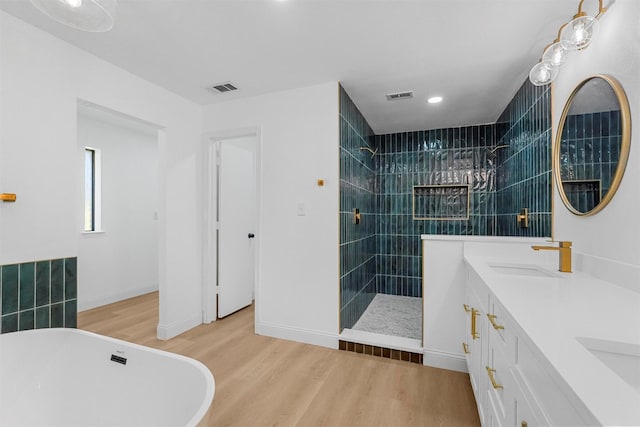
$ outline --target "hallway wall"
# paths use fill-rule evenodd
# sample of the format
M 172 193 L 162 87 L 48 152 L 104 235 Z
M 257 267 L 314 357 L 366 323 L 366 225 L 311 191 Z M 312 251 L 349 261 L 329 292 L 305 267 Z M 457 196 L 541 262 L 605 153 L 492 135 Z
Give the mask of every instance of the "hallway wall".
M 78 248 L 78 310 L 81 311 L 158 290 L 158 212 L 159 186 L 157 129 L 133 129 L 93 116 L 89 116 L 80 112 L 78 120 L 78 155 L 84 159 L 85 146 L 100 150 L 101 165 L 101 205 L 102 223 L 99 232 L 81 233 Z

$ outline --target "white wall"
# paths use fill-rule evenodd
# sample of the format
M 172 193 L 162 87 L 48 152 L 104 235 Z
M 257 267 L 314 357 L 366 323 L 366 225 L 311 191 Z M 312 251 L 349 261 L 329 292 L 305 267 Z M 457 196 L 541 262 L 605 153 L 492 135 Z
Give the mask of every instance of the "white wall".
M 18 203 L 0 204 L 2 225 L 0 243 L 0 264 L 74 256 L 78 255 L 78 240 L 82 229 L 79 182 L 82 178 L 77 151 L 77 101 L 81 99 L 163 127 L 159 137 L 159 169 L 161 193 L 159 203 L 159 285 L 161 293 L 158 333 L 163 338 L 171 337 L 201 322 L 201 190 L 198 183 L 196 152 L 202 132 L 202 108 L 182 98 L 55 38 L 5 13 L 0 11 L 0 113 L 0 180 L 3 192 L 17 192 Z
M 96 233 L 82 233 L 78 247 L 78 311 L 84 310 L 150 292 L 158 289 L 158 223 L 157 218 L 159 190 L 157 132 L 135 130 L 122 124 L 107 122 L 81 113 L 78 118 L 78 155 L 84 158 L 85 146 L 100 150 L 101 166 L 101 229 Z
M 258 150 L 260 222 L 257 240 L 259 261 L 256 294 L 256 333 L 337 348 L 338 321 L 339 173 L 338 83 L 328 83 L 316 86 L 212 105 L 205 108 L 205 132 L 259 127 L 260 138 Z M 298 202 L 306 203 L 307 216 L 297 216 Z M 319 188 L 316 184 L 317 179 L 325 179 L 325 186 Z
M 640 210 L 640 193 L 638 189 L 640 178 L 640 27 L 640 2 L 632 0 L 617 0 L 600 19 L 600 32 L 588 48 L 573 55 L 560 73 L 553 85 L 553 129 L 557 129 L 562 110 L 571 92 L 582 80 L 597 74 L 607 74 L 617 79 L 625 90 L 630 103 L 632 127 L 630 156 L 622 182 L 613 200 L 603 211 L 591 217 L 577 217 L 565 209 L 556 188 L 554 194 L 554 235 L 557 240 L 573 240 L 576 268 L 587 271 L 606 280 L 640 290 L 640 283 L 637 279 L 640 275 L 640 223 L 637 219 L 637 214 Z

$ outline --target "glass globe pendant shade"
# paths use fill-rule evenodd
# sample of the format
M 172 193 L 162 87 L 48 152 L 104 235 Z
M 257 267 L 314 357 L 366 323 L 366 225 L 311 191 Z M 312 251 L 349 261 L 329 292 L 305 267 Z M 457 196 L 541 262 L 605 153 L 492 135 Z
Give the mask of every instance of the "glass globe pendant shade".
M 108 31 L 113 27 L 115 20 L 115 12 L 117 5 L 117 0 L 31 0 L 31 3 L 42 12 L 58 22 L 76 29 L 89 32 L 104 32 Z
M 542 86 L 550 83 L 557 77 L 558 73 L 558 68 L 553 66 L 546 62 L 540 62 L 534 66 L 531 70 L 529 74 L 529 78 L 532 84 L 536 86 Z
M 565 46 L 562 42 L 556 42 L 546 48 L 544 52 L 542 57 L 542 61 L 550 64 L 555 67 L 562 67 L 566 62 L 570 52 Z
M 578 50 L 586 48 L 597 33 L 600 24 L 596 18 L 589 16 L 581 16 L 571 21 L 561 30 L 560 41 L 566 49 L 573 50 Z

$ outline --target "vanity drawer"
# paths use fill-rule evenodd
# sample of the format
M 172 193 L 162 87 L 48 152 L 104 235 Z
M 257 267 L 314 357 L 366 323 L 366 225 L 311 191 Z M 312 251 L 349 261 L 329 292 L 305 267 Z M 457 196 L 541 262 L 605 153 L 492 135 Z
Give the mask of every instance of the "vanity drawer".
M 513 322 L 501 304 L 497 301 L 495 297 L 491 296 L 489 304 L 489 309 L 486 314 L 491 345 L 493 347 L 499 348 L 505 357 L 507 364 L 511 365 L 516 362 L 516 337 L 515 330 L 513 326 Z
M 500 404 L 496 401 L 494 396 L 489 392 L 488 398 L 489 406 L 489 412 L 486 417 L 485 426 L 488 427 L 496 427 L 509 426 L 504 421 L 504 417 L 500 415 L 501 407 L 500 409 Z
M 486 376 L 486 389 L 489 395 L 489 399 L 491 403 L 493 417 L 499 425 L 510 425 L 507 421 L 507 408 L 509 397 L 512 393 L 509 375 L 509 366 L 500 346 L 496 347 L 492 345 L 489 350 L 489 356 L 486 367 L 484 367 Z
M 521 384 L 523 389 L 527 390 L 530 394 L 529 405 L 544 408 L 544 415 L 546 419 L 541 421 L 553 425 L 588 425 L 593 424 L 594 420 L 590 418 L 584 418 L 574 405 L 568 396 L 562 391 L 562 387 L 554 379 L 540 362 L 538 357 L 524 340 L 517 339 L 517 362 L 513 370 L 514 376 Z
M 543 411 L 532 397 L 528 388 L 522 385 L 522 381 L 517 372 L 513 371 L 511 377 L 512 383 L 513 398 L 512 407 L 514 411 L 513 417 L 515 427 L 539 427 L 552 425 L 545 416 Z

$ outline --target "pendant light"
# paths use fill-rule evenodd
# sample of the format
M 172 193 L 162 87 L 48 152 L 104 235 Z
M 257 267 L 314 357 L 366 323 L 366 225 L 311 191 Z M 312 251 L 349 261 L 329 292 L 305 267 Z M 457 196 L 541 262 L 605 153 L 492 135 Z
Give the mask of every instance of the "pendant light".
M 578 8 L 578 12 L 571 21 L 561 26 L 558 31 L 558 35 L 552 44 L 546 47 L 542 56 L 541 61 L 532 68 L 529 74 L 529 78 L 532 84 L 539 86 L 545 85 L 551 83 L 557 76 L 559 72 L 559 68 L 565 64 L 572 51 L 582 50 L 586 48 L 597 33 L 599 26 L 598 18 L 607 10 L 603 5 L 603 0 L 598 0 L 599 4 L 598 14 L 594 17 L 588 15 L 581 9 L 585 0 L 580 0 Z
M 571 52 L 562 41 L 558 41 L 558 38 L 554 43 L 548 46 L 545 50 L 542 57 L 542 61 L 551 65 L 556 68 L 564 66 Z
M 115 21 L 115 12 L 117 5 L 117 0 L 31 0 L 31 3 L 42 12 L 58 22 L 76 29 L 89 32 L 105 32 L 111 30 Z
M 537 86 L 540 86 L 551 83 L 558 75 L 558 68 L 553 66 L 549 63 L 545 62 L 540 62 L 531 69 L 529 74 L 529 78 L 532 83 Z
M 569 50 L 580 50 L 585 48 L 590 44 L 592 39 L 596 35 L 599 28 L 599 21 L 594 17 L 588 16 L 580 11 L 583 15 L 577 16 L 563 28 L 560 38 L 560 42 Z

